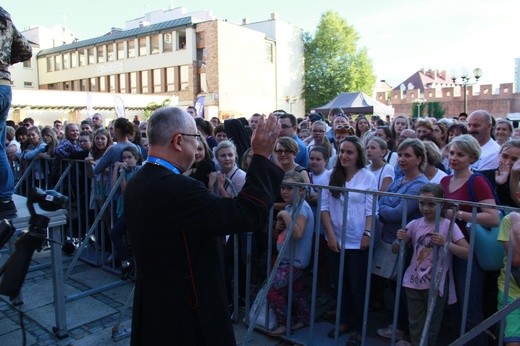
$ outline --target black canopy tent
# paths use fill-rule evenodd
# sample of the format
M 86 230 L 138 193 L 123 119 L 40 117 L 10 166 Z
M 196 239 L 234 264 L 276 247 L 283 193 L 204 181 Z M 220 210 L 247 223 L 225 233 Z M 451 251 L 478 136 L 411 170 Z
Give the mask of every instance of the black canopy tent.
M 340 108 L 346 113 L 358 113 L 384 115 L 394 115 L 394 108 L 384 104 L 374 99 L 362 92 L 356 92 L 344 93 L 342 92 L 332 100 L 324 105 L 323 106 L 311 109 L 311 111 L 327 114 L 332 108 Z

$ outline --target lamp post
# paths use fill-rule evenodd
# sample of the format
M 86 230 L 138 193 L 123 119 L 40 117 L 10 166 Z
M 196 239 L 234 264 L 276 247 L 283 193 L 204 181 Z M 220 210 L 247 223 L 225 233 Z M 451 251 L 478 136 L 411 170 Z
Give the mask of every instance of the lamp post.
M 421 97 L 420 97 L 415 100 L 415 101 L 417 104 L 417 117 L 418 119 L 421 115 L 421 107 L 426 101 L 427 100 Z
M 298 99 L 298 97 L 296 96 L 285 96 L 285 101 L 289 104 L 290 108 L 290 112 L 292 115 L 292 106 Z
M 475 85 L 479 79 L 482 75 L 482 70 L 479 68 L 474 68 L 471 74 L 465 67 L 459 70 L 461 71 L 456 71 L 452 72 L 452 80 L 454 85 L 458 85 L 463 87 L 464 101 L 464 113 L 467 113 L 467 86 Z

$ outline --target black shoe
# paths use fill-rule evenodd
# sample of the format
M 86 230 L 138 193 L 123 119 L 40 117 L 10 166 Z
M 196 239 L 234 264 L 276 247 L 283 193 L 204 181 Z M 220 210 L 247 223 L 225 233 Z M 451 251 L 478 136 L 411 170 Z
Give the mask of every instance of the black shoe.
M 122 266 L 121 271 L 121 276 L 122 280 L 127 280 L 134 281 L 135 279 L 135 268 L 133 264 L 126 262 L 128 263 L 126 266 Z
M 11 199 L 10 201 L 4 202 L 0 202 L 0 217 L 4 217 L 11 216 L 17 213 L 17 210 L 15 204 Z

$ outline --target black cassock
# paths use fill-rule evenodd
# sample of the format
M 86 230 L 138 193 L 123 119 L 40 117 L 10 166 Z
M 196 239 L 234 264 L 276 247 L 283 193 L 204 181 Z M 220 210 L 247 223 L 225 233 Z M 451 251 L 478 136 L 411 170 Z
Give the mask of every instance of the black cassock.
M 221 254 L 221 245 L 217 236 L 254 230 L 263 228 L 268 219 L 268 212 L 280 188 L 284 172 L 263 156 L 255 155 L 248 170 L 246 182 L 240 194 L 234 199 L 220 198 L 209 192 L 203 184 L 191 178 L 173 173 L 165 167 L 148 163 L 141 168 L 128 183 L 124 199 L 127 225 L 133 247 L 137 270 L 132 322 L 132 345 L 235 345 L 235 340 L 227 302 Z

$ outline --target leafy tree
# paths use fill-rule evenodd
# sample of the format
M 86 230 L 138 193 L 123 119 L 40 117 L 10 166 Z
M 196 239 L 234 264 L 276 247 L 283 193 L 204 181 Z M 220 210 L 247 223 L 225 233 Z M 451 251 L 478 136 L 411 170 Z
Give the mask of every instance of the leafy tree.
M 429 116 L 434 117 L 438 119 L 442 119 L 447 111 L 441 106 L 443 105 L 439 102 L 428 102 L 427 107 L 427 111 L 429 115 Z
M 376 78 L 373 72 L 373 67 L 366 48 L 357 49 L 357 44 L 359 36 L 355 29 L 346 22 L 337 12 L 327 11 L 323 15 L 313 38 L 308 32 L 304 35 L 305 75 L 304 96 L 306 100 L 307 108 L 311 108 L 321 106 L 342 92 L 362 91 L 370 95 L 373 89 Z

